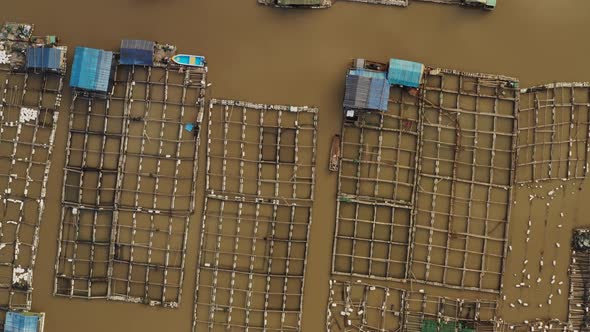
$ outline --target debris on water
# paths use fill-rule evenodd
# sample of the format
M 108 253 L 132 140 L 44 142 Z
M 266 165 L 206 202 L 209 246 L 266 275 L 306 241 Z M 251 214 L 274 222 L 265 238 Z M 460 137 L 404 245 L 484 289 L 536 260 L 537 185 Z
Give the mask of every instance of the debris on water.
M 574 233 L 572 243 L 573 241 L 572 245 L 576 251 L 577 250 L 585 251 L 590 249 L 590 230 L 586 229 L 578 229 L 580 230 L 575 230 Z
M 192 132 L 194 129 L 194 124 L 192 123 L 186 123 L 184 126 L 185 130 L 189 132 Z

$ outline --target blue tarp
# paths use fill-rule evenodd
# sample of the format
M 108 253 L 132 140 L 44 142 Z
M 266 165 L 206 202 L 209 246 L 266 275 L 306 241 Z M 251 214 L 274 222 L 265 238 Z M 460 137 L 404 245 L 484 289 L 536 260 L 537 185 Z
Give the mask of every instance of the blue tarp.
M 96 49 L 80 47 L 76 47 L 74 57 L 70 82 L 70 87 L 92 91 L 107 92 L 109 85 L 111 74 L 113 52 Z
M 38 332 L 39 324 L 39 315 L 21 313 L 17 312 L 7 312 L 6 315 L 4 327 L 4 332 Z
M 27 48 L 26 63 L 26 68 L 29 69 L 53 70 L 57 71 L 61 70 L 63 50 L 58 48 L 32 47 Z
M 424 65 L 419 63 L 403 60 L 395 59 L 391 59 L 390 62 L 388 76 L 389 83 L 393 85 L 399 85 L 407 87 L 419 88 L 424 69 Z
M 346 78 L 346 87 L 343 105 L 345 109 L 370 110 L 387 111 L 390 89 L 389 83 L 385 77 L 371 77 L 372 75 L 365 75 L 367 71 L 360 72 L 360 76 L 354 71 L 350 71 Z
M 121 51 L 119 63 L 126 65 L 140 65 L 151 66 L 153 65 L 154 47 L 155 43 L 153 41 L 137 40 L 123 40 L 121 44 Z

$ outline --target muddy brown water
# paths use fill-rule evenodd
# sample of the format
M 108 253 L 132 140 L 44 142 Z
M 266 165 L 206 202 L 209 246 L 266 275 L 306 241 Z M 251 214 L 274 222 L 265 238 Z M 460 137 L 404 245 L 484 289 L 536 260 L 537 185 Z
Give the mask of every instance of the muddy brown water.
M 583 38 L 589 30 L 590 3 L 579 1 L 520 0 L 502 1 L 493 13 L 425 3 L 412 3 L 409 9 L 339 2 L 328 10 L 309 11 L 297 10 L 286 11 L 257 6 L 254 0 L 213 1 L 207 0 L 139 1 L 106 1 L 90 4 L 67 0 L 29 2 L 11 2 L 4 4 L 0 19 L 35 23 L 37 34 L 58 34 L 65 45 L 94 47 L 117 50 L 122 38 L 150 39 L 176 44 L 181 52 L 202 54 L 208 57 L 211 87 L 207 95 L 223 98 L 241 99 L 264 103 L 311 105 L 319 107 L 318 172 L 303 309 L 303 331 L 324 331 L 335 217 L 336 174 L 328 172 L 329 150 L 332 136 L 340 130 L 344 70 L 354 56 L 382 60 L 392 57 L 409 59 L 447 68 L 509 75 L 520 78 L 521 87 L 556 81 L 590 81 L 590 67 L 585 66 L 588 48 Z M 189 331 L 191 326 L 196 267 L 203 198 L 205 149 L 201 148 L 197 194 L 197 212 L 191 220 L 182 304 L 179 309 L 163 309 L 119 302 L 72 300 L 52 296 L 53 276 L 57 241 L 67 122 L 66 117 L 70 96 L 66 89 L 57 135 L 45 214 L 35 272 L 33 310 L 47 312 L 46 331 Z M 548 226 L 544 226 L 545 210 L 543 201 L 534 202 L 532 238 L 525 255 L 535 265 L 542 250 L 547 264 L 556 259 L 557 270 L 543 269 L 543 283 L 529 289 L 516 289 L 525 256 L 524 244 L 526 224 L 529 217 L 529 188 L 515 189 L 510 239 L 514 248 L 507 261 L 504 281 L 508 302 L 500 302 L 500 312 L 507 321 L 554 317 L 566 319 L 566 286 L 561 287 L 564 295 L 559 296 L 548 282 L 553 274 L 567 285 L 570 228 L 587 224 L 588 185 L 575 180 L 551 202 Z M 511 311 L 507 304 L 519 298 L 529 302 L 529 307 Z M 548 183 L 537 189 L 541 194 L 559 183 Z M 466 293 L 444 290 L 441 294 L 458 297 Z M 546 306 L 547 295 L 555 294 L 552 306 Z M 561 248 L 555 250 L 554 241 L 562 242 Z M 562 211 L 566 214 L 562 221 L 558 213 Z M 561 222 L 564 228 L 555 228 Z

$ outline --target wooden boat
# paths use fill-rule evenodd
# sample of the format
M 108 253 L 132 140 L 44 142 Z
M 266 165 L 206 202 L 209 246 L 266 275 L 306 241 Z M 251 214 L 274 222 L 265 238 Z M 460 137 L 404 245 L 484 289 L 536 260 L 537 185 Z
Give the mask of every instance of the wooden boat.
M 204 67 L 206 64 L 205 57 L 203 56 L 199 56 L 183 54 L 173 55 L 172 60 L 177 64 L 187 66 L 200 67 Z
M 329 170 L 334 172 L 339 170 L 339 163 L 341 155 L 341 148 L 340 150 L 341 142 L 340 135 L 334 135 L 333 139 L 332 140 L 330 156 Z

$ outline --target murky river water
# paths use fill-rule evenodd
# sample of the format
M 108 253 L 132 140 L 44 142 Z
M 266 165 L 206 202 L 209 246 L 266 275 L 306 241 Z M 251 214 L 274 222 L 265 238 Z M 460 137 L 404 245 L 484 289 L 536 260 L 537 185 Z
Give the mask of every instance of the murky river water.
M 416 3 L 405 9 L 340 2 L 328 10 L 308 11 L 295 10 L 285 11 L 257 6 L 254 0 L 215 1 L 211 0 L 131 0 L 123 1 L 107 0 L 92 4 L 69 0 L 15 1 L 4 4 L 0 21 L 34 22 L 37 34 L 59 34 L 64 45 L 93 47 L 117 50 L 122 38 L 150 39 L 176 44 L 181 52 L 202 54 L 208 57 L 211 86 L 208 96 L 248 100 L 265 103 L 312 105 L 320 108 L 319 125 L 317 187 L 303 309 L 303 332 L 325 330 L 325 309 L 330 268 L 335 214 L 336 173 L 327 172 L 328 154 L 332 136 L 340 130 L 344 72 L 350 60 L 356 57 L 383 60 L 393 57 L 409 59 L 447 68 L 509 75 L 520 78 L 521 87 L 556 81 L 590 81 L 590 67 L 585 66 L 588 48 L 584 35 L 589 31 L 590 3 L 581 1 L 517 0 L 501 1 L 497 10 L 491 13 L 450 6 Z M 72 300 L 52 296 L 53 276 L 59 222 L 60 192 L 67 129 L 66 112 L 70 97 L 67 91 L 58 129 L 45 216 L 42 225 L 35 275 L 33 310 L 47 312 L 46 331 L 188 331 L 191 325 L 199 233 L 203 200 L 205 149 L 201 149 L 197 196 L 197 210 L 190 227 L 183 301 L 178 309 L 164 309 L 117 302 Z M 556 241 L 567 244 L 573 227 L 586 224 L 588 185 L 584 184 L 581 191 L 572 184 L 552 201 L 550 226 L 556 223 L 560 211 L 565 211 L 564 227 L 558 232 L 550 231 L 543 235 L 547 228 L 539 227 L 526 254 L 533 258 Z M 510 239 L 515 248 L 507 262 L 505 285 L 509 299 L 542 297 L 544 302 L 549 291 L 543 288 L 517 291 L 513 286 L 518 280 L 512 275 L 522 269 L 526 222 L 528 218 L 528 189 L 520 188 L 515 191 L 516 206 L 513 210 Z M 526 311 L 511 310 L 506 304 L 499 306 L 506 319 L 565 318 L 566 295 L 557 296 L 551 307 L 531 305 Z M 566 281 L 566 265 L 569 260 L 569 248 L 565 244 L 560 250 L 550 251 L 557 262 L 557 279 Z M 545 209 L 536 209 L 536 220 L 543 221 Z M 446 295 L 457 296 L 458 292 L 450 291 Z

